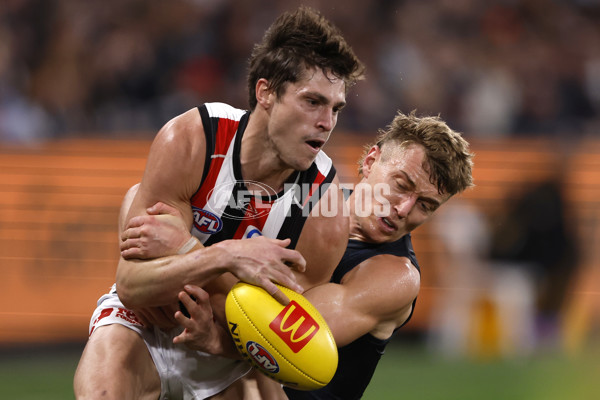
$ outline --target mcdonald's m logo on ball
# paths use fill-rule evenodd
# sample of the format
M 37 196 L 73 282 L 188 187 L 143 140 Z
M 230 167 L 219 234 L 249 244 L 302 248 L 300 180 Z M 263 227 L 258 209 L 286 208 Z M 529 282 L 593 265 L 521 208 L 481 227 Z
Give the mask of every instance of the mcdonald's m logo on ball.
M 316 334 L 319 329 L 318 323 L 296 302 L 292 300 L 277 316 L 270 324 L 269 326 L 290 348 L 294 353 L 298 353 L 312 338 Z

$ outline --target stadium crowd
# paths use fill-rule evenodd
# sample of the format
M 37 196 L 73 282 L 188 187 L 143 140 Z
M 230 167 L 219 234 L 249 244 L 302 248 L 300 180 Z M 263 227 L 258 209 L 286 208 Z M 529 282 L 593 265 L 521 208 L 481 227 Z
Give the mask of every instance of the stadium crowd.
M 4 0 L 0 10 L 0 140 L 25 142 L 66 135 L 151 135 L 173 116 L 208 99 L 218 99 L 239 107 L 247 108 L 244 92 L 247 55 L 270 21 L 282 11 L 302 3 L 313 6 L 338 25 L 367 67 L 367 79 L 353 89 L 337 129 L 372 132 L 373 127 L 383 126 L 396 109 L 438 114 L 469 137 L 528 136 L 543 135 L 574 138 L 600 133 L 600 0 L 431 0 L 327 1 L 161 0 Z

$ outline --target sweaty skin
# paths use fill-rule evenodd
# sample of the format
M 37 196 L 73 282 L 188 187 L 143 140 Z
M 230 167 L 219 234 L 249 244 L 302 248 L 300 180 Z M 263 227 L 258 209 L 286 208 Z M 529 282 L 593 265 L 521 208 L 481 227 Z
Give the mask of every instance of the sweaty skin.
M 305 289 L 325 281 L 341 256 L 345 244 L 338 234 L 348 223 L 343 214 L 343 200 L 336 181 L 321 201 L 332 203 L 328 209 L 340 210 L 335 217 L 309 216 L 295 250 L 304 256 L 304 261 L 274 243 L 253 243 L 252 247 L 259 258 L 248 257 L 250 245 L 226 241 L 184 256 L 175 256 L 150 261 L 121 259 L 117 272 L 117 285 L 120 297 L 124 304 L 132 309 L 172 304 L 184 284 L 198 284 L 203 282 L 198 265 L 211 266 L 218 265 L 216 273 L 221 275 L 226 269 L 237 275 L 258 276 L 256 282 L 270 293 L 276 294 L 278 290 L 271 280 L 300 291 L 295 282 Z M 325 143 L 336 123 L 338 113 L 345 103 L 344 81 L 327 78 L 321 70 L 311 70 L 306 79 L 288 85 L 285 94 L 279 98 L 268 88 L 268 82 L 259 79 L 256 91 L 259 105 L 251 116 L 242 141 L 241 163 L 244 180 L 260 182 L 271 188 L 281 189 L 288 176 L 296 169 L 306 169 L 313 162 L 320 147 L 315 148 L 314 143 Z M 152 145 L 145 173 L 126 219 L 130 220 L 136 216 L 146 215 L 146 210 L 159 201 L 176 209 L 186 225 L 191 228 L 192 218 L 189 200 L 197 188 L 203 171 L 204 157 L 191 157 L 191 154 L 205 154 L 204 136 L 197 132 L 203 130 L 199 114 L 193 110 L 166 125 Z M 303 269 L 306 257 L 320 256 L 303 274 L 291 274 L 287 264 Z M 230 276 L 224 284 L 214 284 L 217 291 L 230 286 L 233 281 Z M 132 238 L 126 227 L 124 234 L 128 239 Z M 261 272 L 250 272 L 257 269 Z

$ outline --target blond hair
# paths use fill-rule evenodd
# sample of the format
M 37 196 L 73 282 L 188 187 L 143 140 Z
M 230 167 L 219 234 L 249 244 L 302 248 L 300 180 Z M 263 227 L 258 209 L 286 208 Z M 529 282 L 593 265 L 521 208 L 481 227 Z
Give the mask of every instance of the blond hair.
M 381 129 L 375 142 L 367 146 L 359 164 L 359 172 L 362 176 L 362 165 L 366 154 L 376 144 L 384 154 L 389 153 L 384 150 L 393 145 L 404 147 L 413 144 L 419 145 L 424 148 L 426 156 L 426 170 L 430 175 L 430 180 L 437 188 L 439 193 L 445 193 L 453 195 L 463 191 L 467 188 L 473 186 L 472 169 L 473 164 L 472 159 L 474 155 L 469 151 L 469 144 L 459 133 L 454 131 L 438 116 L 417 117 L 415 110 L 406 115 L 399 111 L 391 123 L 385 129 Z

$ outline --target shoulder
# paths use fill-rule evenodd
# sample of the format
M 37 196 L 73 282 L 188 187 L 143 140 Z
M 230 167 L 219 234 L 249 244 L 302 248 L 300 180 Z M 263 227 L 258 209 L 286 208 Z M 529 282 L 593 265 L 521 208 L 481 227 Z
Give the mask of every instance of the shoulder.
M 212 103 L 206 103 L 198 108 L 201 113 L 206 112 L 206 116 L 213 118 L 222 118 L 237 121 L 241 119 L 243 115 L 248 111 L 240 109 L 224 103 L 218 102 L 214 102 Z
M 197 137 L 202 137 L 205 135 L 200 135 L 204 130 L 199 110 L 199 108 L 193 108 L 183 113 L 178 115 L 167 122 L 160 130 L 155 138 L 155 142 L 159 141 L 164 144 L 174 144 L 178 143 L 178 140 L 186 139 L 191 140 Z
M 151 146 L 147 161 L 146 166 L 139 193 L 146 199 L 144 206 L 148 206 L 159 200 L 164 202 L 172 197 L 180 199 L 189 198 L 194 193 L 198 186 L 204 169 L 204 161 L 206 157 L 206 141 L 202 121 L 197 108 L 193 108 L 175 117 L 166 123 L 157 134 Z M 172 200 L 166 202 L 172 205 Z
M 341 259 L 348 242 L 349 220 L 342 192 L 341 192 L 338 178 L 334 176 L 334 179 L 308 217 L 305 223 L 296 248 L 307 260 L 307 277 L 310 281 L 307 288 L 316 284 L 328 282 L 335 268 Z
M 415 298 L 420 284 L 420 276 L 419 272 L 408 257 L 389 254 L 380 254 L 363 261 L 359 266 L 359 270 L 363 269 L 363 273 L 367 273 L 385 281 L 390 285 L 390 289 L 394 289 L 401 284 L 404 289 L 408 289 L 407 285 L 413 286 L 416 289 Z
M 378 296 L 385 297 L 386 301 L 381 303 L 381 312 L 394 312 L 405 307 L 413 302 L 419 293 L 420 285 L 420 276 L 419 272 L 408 257 L 400 256 L 389 254 L 380 254 L 369 258 L 360 263 L 357 267 L 347 273 L 342 280 L 340 284 L 352 287 L 354 290 L 361 291 L 377 292 Z
M 173 118 L 162 127 L 154 139 L 150 151 L 149 160 L 158 157 L 159 161 L 164 158 L 165 162 L 172 163 L 176 160 L 177 164 L 185 168 L 193 168 L 197 162 L 199 167 L 202 167 L 205 156 L 206 142 L 202 121 L 198 108 L 193 108 Z

